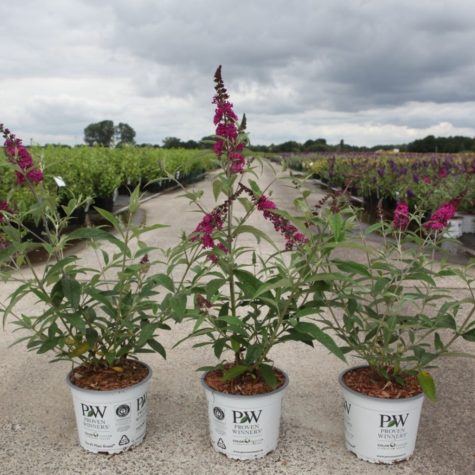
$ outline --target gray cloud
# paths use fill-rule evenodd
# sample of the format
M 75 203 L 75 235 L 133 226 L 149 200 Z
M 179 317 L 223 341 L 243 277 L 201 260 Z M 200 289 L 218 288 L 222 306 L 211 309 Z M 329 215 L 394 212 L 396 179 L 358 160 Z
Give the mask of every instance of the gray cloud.
M 368 144 L 389 142 L 399 136 L 401 142 L 412 140 L 437 127 L 444 133 L 474 132 L 475 83 L 475 31 L 470 23 L 475 16 L 475 3 L 470 0 L 348 0 L 344 2 L 304 0 L 242 0 L 237 4 L 215 0 L 173 2 L 169 0 L 104 0 L 47 0 L 38 3 L 30 0 L 0 5 L 3 22 L 0 38 L 4 46 L 1 57 L 0 100 L 5 106 L 0 121 L 31 133 L 74 137 L 81 134 L 87 123 L 107 119 L 126 122 L 136 128 L 138 141 L 158 143 L 167 135 L 197 139 L 212 132 L 213 73 L 218 65 L 222 63 L 224 78 L 237 112 L 247 112 L 257 141 L 305 140 L 325 133 L 336 140 L 347 130 L 354 130 L 355 139 Z

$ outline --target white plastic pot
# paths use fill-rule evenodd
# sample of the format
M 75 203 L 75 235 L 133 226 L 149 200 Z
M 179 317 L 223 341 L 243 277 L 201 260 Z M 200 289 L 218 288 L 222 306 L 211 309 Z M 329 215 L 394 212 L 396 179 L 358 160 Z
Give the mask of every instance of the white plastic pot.
M 77 387 L 70 380 L 70 372 L 65 380 L 71 389 L 79 438 L 81 446 L 86 450 L 94 453 L 103 452 L 114 454 L 126 451 L 141 444 L 145 436 L 146 428 L 147 404 L 147 394 L 148 384 L 152 374 L 151 368 L 146 363 L 140 363 L 148 368 L 149 373 L 146 379 L 135 385 L 123 389 L 107 391 L 96 391 Z
M 462 230 L 463 234 L 468 234 L 475 233 L 475 215 L 471 214 L 461 214 L 460 216 L 463 220 L 462 226 Z
M 460 217 L 455 217 L 447 221 L 449 225 L 449 226 L 447 230 L 443 233 L 443 237 L 448 238 L 457 238 L 461 237 L 463 233 L 462 229 L 463 225 L 463 219 Z
M 339 382 L 343 389 L 344 397 L 345 435 L 346 448 L 357 455 L 361 459 L 373 463 L 391 464 L 407 460 L 411 457 L 414 452 L 423 400 L 423 393 L 415 397 L 403 399 L 383 399 L 367 396 L 354 391 L 346 386 L 342 378 L 347 372 L 358 368 L 352 368 L 340 374 Z
M 261 458 L 277 448 L 280 426 L 281 408 L 284 391 L 290 381 L 287 374 L 282 371 L 285 377 L 285 382 L 283 386 L 270 393 L 252 396 L 223 394 L 210 388 L 205 382 L 206 372 L 202 378 L 202 384 L 205 389 L 208 405 L 211 443 L 216 451 L 224 454 L 230 458 L 243 460 Z

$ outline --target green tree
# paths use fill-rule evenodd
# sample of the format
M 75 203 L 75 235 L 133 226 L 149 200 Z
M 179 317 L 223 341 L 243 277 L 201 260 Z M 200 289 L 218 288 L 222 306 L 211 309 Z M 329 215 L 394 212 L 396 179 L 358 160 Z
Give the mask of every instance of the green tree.
M 185 145 L 181 142 L 181 139 L 174 137 L 166 137 L 163 141 L 163 148 L 168 149 L 177 148 L 181 148 Z
M 109 120 L 105 120 L 100 122 L 88 125 L 84 130 L 84 140 L 87 145 L 92 146 L 96 144 L 102 145 L 106 147 L 110 147 L 114 136 L 115 130 L 114 126 L 113 121 Z
M 136 133 L 133 128 L 129 125 L 125 123 L 119 123 L 118 126 L 114 127 L 116 141 L 117 145 L 115 146 L 119 147 L 124 144 L 128 144 L 135 145 L 135 139 Z

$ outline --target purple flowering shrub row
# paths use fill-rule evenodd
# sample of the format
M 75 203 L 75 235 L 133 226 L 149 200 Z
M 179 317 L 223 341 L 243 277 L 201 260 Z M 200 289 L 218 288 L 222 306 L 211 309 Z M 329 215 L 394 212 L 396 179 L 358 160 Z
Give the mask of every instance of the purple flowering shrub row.
M 413 207 L 428 211 L 434 211 L 449 201 L 460 197 L 459 211 L 471 213 L 475 212 L 475 154 L 420 154 L 412 153 L 400 154 L 351 152 L 339 154 L 331 153 L 322 153 L 314 156 L 312 171 L 335 187 L 346 188 L 355 188 L 361 196 L 375 195 L 379 198 L 390 198 L 403 200 Z

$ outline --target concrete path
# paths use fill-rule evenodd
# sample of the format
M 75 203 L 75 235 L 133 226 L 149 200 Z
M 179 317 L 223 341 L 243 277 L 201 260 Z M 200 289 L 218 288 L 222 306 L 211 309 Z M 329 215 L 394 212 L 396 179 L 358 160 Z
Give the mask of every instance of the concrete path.
M 49 364 L 47 355 L 29 354 L 21 344 L 8 349 L 15 338 L 10 324 L 0 335 L 0 475 L 62 475 L 85 474 L 91 475 L 220 474 L 311 474 L 326 475 L 381 474 L 442 475 L 475 473 L 475 440 L 473 434 L 475 419 L 475 363 L 471 360 L 444 360 L 433 373 L 437 383 L 439 401 L 435 404 L 425 400 L 415 454 L 410 461 L 392 466 L 377 466 L 359 460 L 345 448 L 343 426 L 343 399 L 337 379 L 346 366 L 322 347 L 310 348 L 302 344 L 290 343 L 276 347 L 272 355 L 277 365 L 289 374 L 290 384 L 284 396 L 280 440 L 277 450 L 262 459 L 254 461 L 233 461 L 215 452 L 210 445 L 205 397 L 196 367 L 215 363 L 214 356 L 207 348 L 192 349 L 190 341 L 172 350 L 173 345 L 191 329 L 187 323 L 162 334 L 161 339 L 169 354 L 166 362 L 157 355 L 145 355 L 144 359 L 154 370 L 148 396 L 147 436 L 143 444 L 129 453 L 113 456 L 90 454 L 81 448 L 78 441 L 70 391 L 65 382 L 69 366 L 61 363 Z M 176 190 L 142 204 L 147 223 L 171 224 L 170 228 L 151 233 L 145 238 L 150 245 L 166 247 L 174 244 L 182 229 L 190 233 L 200 219 L 185 200 L 177 197 L 182 192 Z M 292 204 L 296 191 L 280 184 L 275 187 L 273 196 L 281 208 Z M 209 177 L 191 188 L 206 190 L 205 204 L 211 209 L 213 204 Z M 466 294 L 455 280 L 448 280 L 443 284 L 462 299 Z M 272 234 L 272 226 L 257 216 L 254 224 Z M 11 291 L 13 284 L 0 283 L 0 299 Z M 23 301 L 24 313 L 33 311 L 35 298 Z M 271 176 L 267 170 L 259 180 L 261 187 L 270 181 Z M 469 343 L 460 342 L 457 349 L 473 352 Z M 265 242 L 257 249 L 261 253 L 270 252 Z M 80 254 L 93 263 L 92 256 L 81 250 Z

